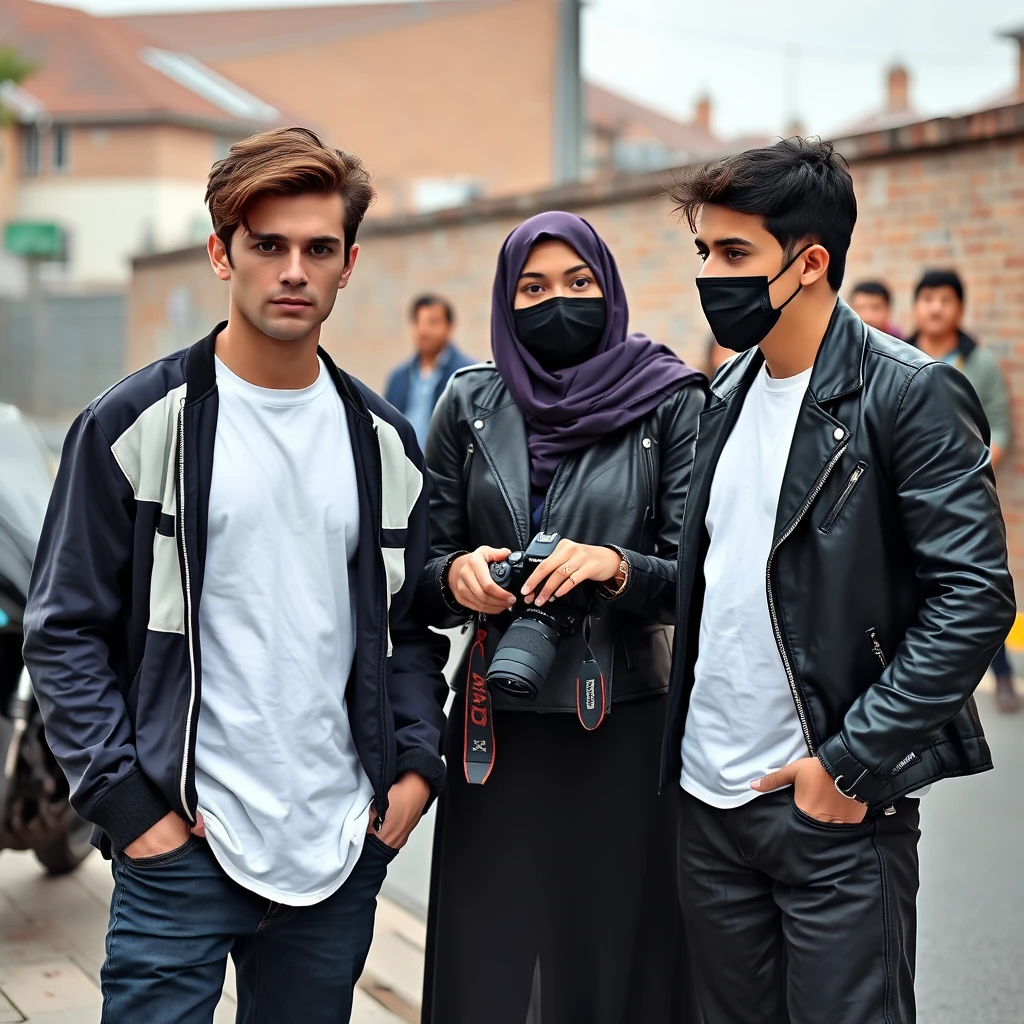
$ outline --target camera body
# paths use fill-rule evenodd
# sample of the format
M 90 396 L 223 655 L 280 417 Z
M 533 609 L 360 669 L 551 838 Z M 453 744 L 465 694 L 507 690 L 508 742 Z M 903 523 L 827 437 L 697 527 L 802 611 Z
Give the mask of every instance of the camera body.
M 538 566 L 554 552 L 560 540 L 559 534 L 539 532 L 525 551 L 514 551 L 505 561 L 490 564 L 491 580 L 516 597 L 517 602 L 512 611 L 516 616 L 498 644 L 487 671 L 487 680 L 507 694 L 522 700 L 535 700 L 555 658 L 560 640 L 581 630 L 588 614 L 593 594 L 593 587 L 586 583 L 574 588 L 569 594 L 541 608 L 525 603 L 521 595 L 522 586 Z

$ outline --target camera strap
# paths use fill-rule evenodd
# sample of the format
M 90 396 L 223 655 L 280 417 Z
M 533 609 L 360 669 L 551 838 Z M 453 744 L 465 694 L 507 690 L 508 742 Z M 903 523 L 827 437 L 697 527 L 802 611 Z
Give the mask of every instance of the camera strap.
M 464 765 L 466 781 L 473 785 L 484 785 L 493 770 L 495 755 L 492 699 L 486 680 L 486 666 L 485 647 L 487 636 L 486 629 L 478 625 L 474 640 L 470 650 L 465 700 Z
M 606 712 L 606 686 L 605 679 L 590 644 L 590 620 L 588 615 L 584 629 L 584 634 L 588 655 L 581 664 L 577 680 L 577 711 L 579 720 L 586 730 L 592 731 L 598 728 L 604 720 Z

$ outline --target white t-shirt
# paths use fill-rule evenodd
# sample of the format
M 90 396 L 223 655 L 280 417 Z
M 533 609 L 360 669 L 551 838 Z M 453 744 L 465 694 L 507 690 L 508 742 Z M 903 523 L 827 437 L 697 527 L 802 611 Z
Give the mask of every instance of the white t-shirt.
M 345 697 L 355 649 L 356 611 L 349 582 L 359 534 L 357 479 L 344 407 L 323 363 L 316 383 L 298 392 L 259 388 L 237 377 L 218 359 L 219 410 L 210 500 L 207 557 L 199 617 L 202 654 L 201 703 L 195 753 L 196 785 L 209 843 L 221 867 L 237 883 L 269 900 L 298 907 L 325 900 L 343 884 L 361 854 L 373 792 L 354 748 Z
M 767 562 L 774 538 L 777 507 L 799 411 L 812 370 L 787 379 L 772 379 L 763 367 L 752 384 L 733 430 L 724 447 L 712 482 L 706 524 L 711 541 L 704 565 L 706 588 L 700 628 L 698 659 L 682 745 L 682 788 L 714 808 L 738 807 L 758 796 L 749 783 L 772 770 L 809 755 L 770 619 L 766 586 Z

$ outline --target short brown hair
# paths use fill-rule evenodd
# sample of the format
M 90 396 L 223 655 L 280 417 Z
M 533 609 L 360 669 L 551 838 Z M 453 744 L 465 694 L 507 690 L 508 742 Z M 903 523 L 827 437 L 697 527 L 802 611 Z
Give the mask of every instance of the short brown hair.
M 227 156 L 214 164 L 209 177 L 205 200 L 211 214 L 214 230 L 223 243 L 230 259 L 230 242 L 239 224 L 248 230 L 247 212 L 258 198 L 271 195 L 286 196 L 308 193 L 339 193 L 343 200 L 345 257 L 347 261 L 365 212 L 375 197 L 369 173 L 358 157 L 330 147 L 313 131 L 299 127 L 287 127 L 256 134 L 233 145 Z

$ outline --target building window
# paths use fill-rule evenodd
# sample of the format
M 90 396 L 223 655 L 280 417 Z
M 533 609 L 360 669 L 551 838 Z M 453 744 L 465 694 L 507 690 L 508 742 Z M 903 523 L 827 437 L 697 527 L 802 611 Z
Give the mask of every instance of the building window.
M 459 176 L 448 178 L 427 178 L 414 180 L 412 188 L 412 210 L 417 213 L 428 213 L 465 205 L 480 197 L 482 190 L 480 183 L 468 177 Z
M 29 176 L 37 176 L 40 171 L 40 135 L 36 127 L 28 127 L 24 133 L 24 150 L 23 154 L 24 162 L 24 173 Z
M 64 126 L 58 126 L 52 130 L 52 164 L 54 172 L 62 172 L 68 170 L 70 163 L 70 130 Z

